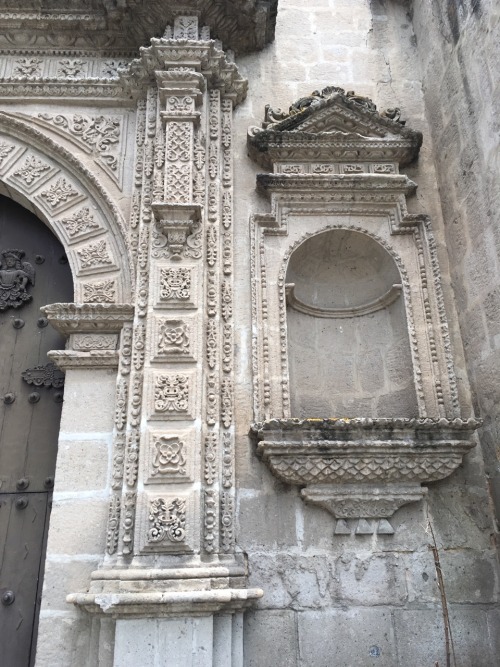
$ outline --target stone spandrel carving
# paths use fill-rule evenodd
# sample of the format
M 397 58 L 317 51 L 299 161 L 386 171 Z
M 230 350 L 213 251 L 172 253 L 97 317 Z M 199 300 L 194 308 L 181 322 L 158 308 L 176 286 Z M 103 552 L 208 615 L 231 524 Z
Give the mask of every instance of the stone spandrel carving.
M 23 260 L 25 252 L 21 250 L 5 250 L 0 253 L 0 312 L 12 308 L 19 308 L 32 299 L 31 295 L 28 291 L 28 285 L 35 285 L 35 271 L 33 267 L 30 263 Z
M 114 150 L 120 143 L 121 125 L 120 118 L 104 116 L 89 116 L 78 114 L 67 116 L 60 114 L 39 113 L 38 118 L 66 132 L 71 136 L 84 144 L 90 151 L 95 152 L 105 165 L 114 172 L 118 169 L 118 158 Z

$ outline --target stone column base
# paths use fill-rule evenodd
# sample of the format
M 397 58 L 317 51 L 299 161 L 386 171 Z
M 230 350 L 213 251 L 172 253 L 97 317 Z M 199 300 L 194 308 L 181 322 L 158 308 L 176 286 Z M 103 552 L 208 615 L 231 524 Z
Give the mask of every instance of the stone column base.
M 157 667 L 230 667 L 243 667 L 243 634 L 242 613 L 205 616 L 155 619 L 121 619 L 116 622 L 115 649 L 113 667 L 136 667 L 140 665 L 149 665 Z

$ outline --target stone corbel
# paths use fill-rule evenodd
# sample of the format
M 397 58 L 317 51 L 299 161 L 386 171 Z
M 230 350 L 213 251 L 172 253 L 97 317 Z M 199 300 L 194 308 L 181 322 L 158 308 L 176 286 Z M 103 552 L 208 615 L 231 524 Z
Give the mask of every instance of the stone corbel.
M 133 320 L 133 306 L 126 304 L 90 304 L 58 303 L 45 306 L 41 310 L 55 329 L 63 335 L 69 337 L 66 350 L 56 350 L 48 352 L 48 356 L 63 372 L 69 368 L 101 368 L 106 367 L 117 368 L 119 360 L 119 335 L 124 324 Z
M 181 259 L 183 250 L 186 245 L 188 238 L 195 230 L 195 225 L 201 220 L 201 206 L 193 204 L 179 204 L 154 202 L 152 206 L 158 228 L 167 240 L 167 245 L 171 252 L 171 259 L 177 261 Z
M 475 419 L 386 419 L 357 418 L 353 419 L 275 419 L 254 424 L 250 430 L 258 442 L 257 453 L 274 475 L 284 483 L 301 486 L 301 496 L 305 502 L 325 508 L 338 520 L 336 534 L 351 533 L 346 521 L 353 519 L 357 521 L 356 534 L 369 534 L 374 532 L 389 534 L 394 532 L 388 520 L 403 505 L 421 500 L 428 490 L 420 485 L 446 478 L 461 464 L 463 456 L 474 446 L 473 433 L 482 423 Z

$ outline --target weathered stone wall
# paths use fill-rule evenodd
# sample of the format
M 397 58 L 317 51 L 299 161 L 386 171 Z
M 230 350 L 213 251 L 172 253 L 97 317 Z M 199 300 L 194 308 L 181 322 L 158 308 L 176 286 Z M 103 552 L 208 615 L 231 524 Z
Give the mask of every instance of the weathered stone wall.
M 255 190 L 255 176 L 259 170 L 245 155 L 243 136 L 247 127 L 261 122 L 265 104 L 287 109 L 291 102 L 331 83 L 370 97 L 381 107 L 400 106 L 410 128 L 422 130 L 425 139 L 418 162 L 405 171 L 419 185 L 416 197 L 408 201 L 411 212 L 429 212 L 436 234 L 462 404 L 467 405 L 469 398 L 466 374 L 451 285 L 438 181 L 455 137 L 448 133 L 436 151 L 432 143 L 440 138 L 431 133 L 432 118 L 421 82 L 420 59 L 421 49 L 430 55 L 441 40 L 434 35 L 437 25 L 427 26 L 432 17 L 420 11 L 422 31 L 427 31 L 427 45 L 418 45 L 405 3 L 351 0 L 281 0 L 275 42 L 257 55 L 237 59 L 242 72 L 250 81 L 249 96 L 235 115 L 236 284 L 238 333 L 237 412 L 238 546 L 248 553 L 251 584 L 262 586 L 266 593 L 255 611 L 246 614 L 245 639 L 245 664 L 314 667 L 337 665 L 404 665 L 445 664 L 445 643 L 440 592 L 437 585 L 428 521 L 433 525 L 446 588 L 457 665 L 488 667 L 495 662 L 498 613 L 493 607 L 497 599 L 496 558 L 490 542 L 492 524 L 480 450 L 471 452 L 463 465 L 450 479 L 430 487 L 426 502 L 401 509 L 394 517 L 395 536 L 333 536 L 334 522 L 328 512 L 305 505 L 296 489 L 277 482 L 258 459 L 246 431 L 252 419 L 251 388 L 248 381 L 251 363 L 248 215 L 268 211 L 268 205 Z M 435 98 L 442 94 L 441 80 L 430 87 Z M 452 255 L 453 275 L 459 272 L 458 259 Z M 452 106 L 441 105 L 441 113 L 453 114 Z M 463 180 L 460 193 L 465 197 L 468 191 Z M 474 178 L 479 181 L 485 171 L 478 169 Z
M 494 0 L 447 0 L 447 2 L 413 2 L 413 20 L 417 49 L 422 71 L 422 84 L 428 120 L 435 148 L 434 156 L 443 212 L 444 230 L 450 261 L 452 280 L 476 411 L 485 421 L 481 434 L 481 442 L 497 519 L 500 515 L 500 471 L 498 461 L 498 442 L 500 434 L 500 385 L 498 381 L 500 365 L 500 222 L 498 206 L 500 187 L 498 176 L 500 152 L 498 105 L 500 93 L 498 71 L 500 64 L 500 8 Z

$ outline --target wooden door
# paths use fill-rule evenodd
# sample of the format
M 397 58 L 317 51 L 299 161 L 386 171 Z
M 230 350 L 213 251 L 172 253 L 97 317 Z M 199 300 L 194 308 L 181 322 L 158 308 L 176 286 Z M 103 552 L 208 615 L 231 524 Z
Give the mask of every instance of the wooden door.
M 20 205 L 5 197 L 0 197 L 0 657 L 1 664 L 10 667 L 28 667 L 34 664 L 37 621 L 42 584 L 45 546 L 54 476 L 60 418 L 63 398 L 64 375 L 50 363 L 46 355 L 48 350 L 64 348 L 64 341 L 41 314 L 39 308 L 49 303 L 73 301 L 73 287 L 71 274 L 63 248 L 48 228 L 35 216 Z

